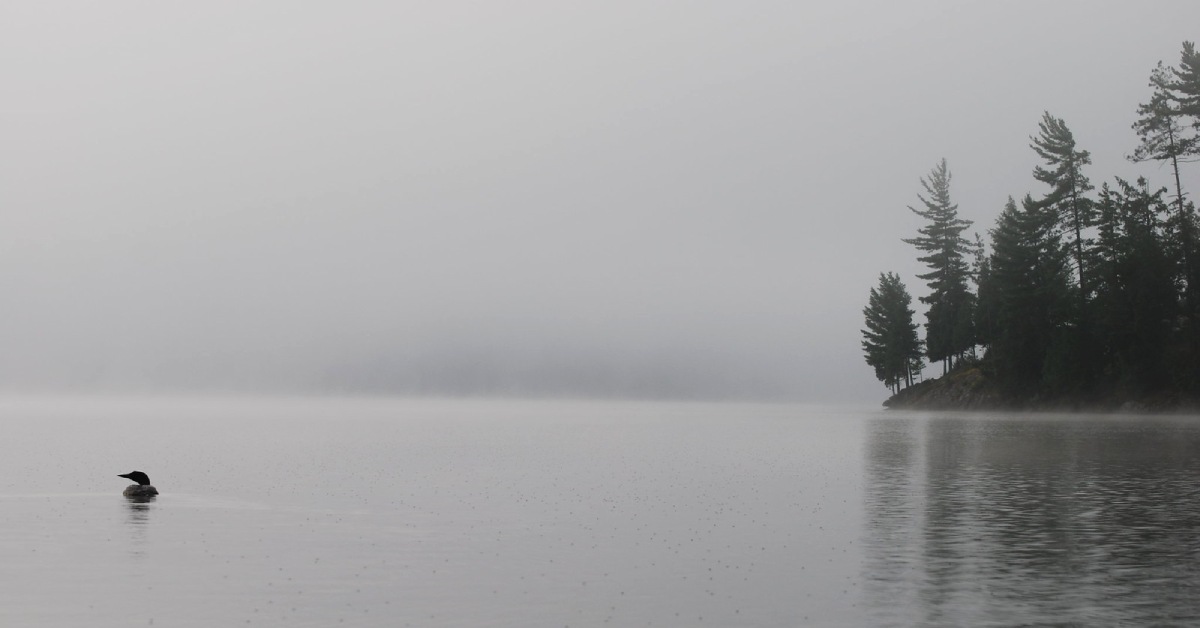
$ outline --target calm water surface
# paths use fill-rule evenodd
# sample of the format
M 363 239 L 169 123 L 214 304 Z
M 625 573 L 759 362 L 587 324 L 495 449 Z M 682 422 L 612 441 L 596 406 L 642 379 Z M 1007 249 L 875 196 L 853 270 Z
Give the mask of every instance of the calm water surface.
M 353 400 L 11 399 L 0 402 L 4 454 L 0 459 L 0 626 L 859 626 L 1200 625 L 1200 420 L 1187 417 L 901 414 L 864 409 L 777 405 Z M 150 504 L 131 504 L 120 496 L 125 471 L 147 471 L 163 495 Z

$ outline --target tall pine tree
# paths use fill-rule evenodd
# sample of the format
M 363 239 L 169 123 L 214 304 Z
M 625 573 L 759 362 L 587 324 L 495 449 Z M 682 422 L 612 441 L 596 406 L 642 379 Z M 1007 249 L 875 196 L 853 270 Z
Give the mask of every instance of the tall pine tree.
M 1200 155 L 1200 139 L 1195 132 L 1187 129 L 1178 103 L 1180 99 L 1174 97 L 1171 89 L 1173 72 L 1160 62 L 1153 71 L 1149 82 L 1152 92 L 1149 102 L 1138 106 L 1138 120 L 1132 125 L 1141 140 L 1129 159 L 1136 162 L 1153 160 L 1167 162 L 1171 165 L 1175 185 L 1177 210 L 1182 213 L 1184 198 L 1179 169 L 1179 162 Z
M 973 222 L 959 218 L 957 205 L 951 202 L 950 195 L 951 176 L 944 158 L 928 175 L 920 180 L 926 194 L 918 194 L 922 207 L 909 209 L 929 222 L 918 230 L 919 237 L 902 240 L 925 254 L 917 259 L 929 267 L 929 272 L 918 276 L 926 281 L 931 293 L 920 300 L 928 306 L 926 330 L 926 355 L 932 361 L 943 361 L 943 374 L 952 367 L 955 359 L 963 356 L 975 346 L 974 320 L 973 311 L 975 299 L 968 286 L 970 271 L 966 256 L 973 251 L 972 244 L 961 235 Z
M 1152 160 L 1170 163 L 1174 181 L 1176 221 L 1179 231 L 1186 290 L 1187 312 L 1193 317 L 1200 302 L 1200 282 L 1197 274 L 1195 256 L 1195 239 L 1192 227 L 1193 219 L 1190 204 L 1185 203 L 1185 195 L 1180 178 L 1180 162 L 1200 154 L 1200 138 L 1195 129 L 1188 128 L 1178 106 L 1179 99 L 1173 97 L 1172 88 L 1173 72 L 1160 62 L 1152 72 L 1149 85 L 1153 89 L 1149 102 L 1138 106 L 1138 118 L 1133 126 L 1140 139 L 1140 143 L 1129 158 L 1136 162 Z
M 1039 126 L 1039 135 L 1031 138 L 1031 147 L 1043 160 L 1045 165 L 1035 167 L 1034 177 L 1052 188 L 1039 203 L 1052 211 L 1060 228 L 1067 237 L 1067 244 L 1071 249 L 1077 271 L 1081 298 L 1086 299 L 1088 292 L 1086 269 L 1086 257 L 1089 246 L 1084 231 L 1095 222 L 1094 207 L 1086 195 L 1092 188 L 1089 181 L 1082 171 L 1082 167 L 1091 163 L 1090 154 L 1086 151 L 1078 149 L 1073 135 L 1063 120 L 1045 112 Z

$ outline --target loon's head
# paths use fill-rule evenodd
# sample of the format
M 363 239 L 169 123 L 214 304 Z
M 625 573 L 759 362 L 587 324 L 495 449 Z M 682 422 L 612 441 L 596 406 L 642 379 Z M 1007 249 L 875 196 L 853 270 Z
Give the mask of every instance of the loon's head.
M 127 474 L 119 474 L 118 477 L 123 477 L 135 482 L 139 485 L 146 486 L 150 485 L 150 481 L 148 477 L 144 472 L 138 471 L 133 471 Z

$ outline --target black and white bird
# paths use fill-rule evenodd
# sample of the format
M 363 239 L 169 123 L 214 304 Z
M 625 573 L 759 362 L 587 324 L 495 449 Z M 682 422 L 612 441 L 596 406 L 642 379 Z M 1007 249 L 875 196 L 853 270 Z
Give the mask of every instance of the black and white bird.
M 146 473 L 139 471 L 133 471 L 127 474 L 120 474 L 118 477 L 126 478 L 137 483 L 128 486 L 123 492 L 123 495 L 128 498 L 148 498 L 158 495 L 157 489 L 150 484 L 150 480 Z

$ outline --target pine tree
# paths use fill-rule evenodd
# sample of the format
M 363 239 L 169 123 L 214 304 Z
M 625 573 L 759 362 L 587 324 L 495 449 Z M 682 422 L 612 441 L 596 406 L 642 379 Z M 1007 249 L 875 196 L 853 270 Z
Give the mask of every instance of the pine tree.
M 1177 208 L 1182 211 L 1184 196 L 1179 175 L 1179 163 L 1188 157 L 1200 155 L 1200 137 L 1185 128 L 1180 108 L 1176 103 L 1180 100 L 1172 96 L 1172 71 L 1159 62 L 1153 71 L 1149 82 L 1152 92 L 1149 102 L 1138 106 L 1138 118 L 1133 127 L 1140 139 L 1140 143 L 1129 159 L 1136 162 L 1152 160 L 1170 162 L 1174 176 Z
M 1085 194 L 1093 188 L 1082 171 L 1082 167 L 1091 163 L 1090 154 L 1086 151 L 1078 149 L 1073 135 L 1063 120 L 1044 112 L 1037 137 L 1031 137 L 1031 148 L 1045 161 L 1045 166 L 1036 166 L 1034 172 L 1034 178 L 1052 187 L 1050 191 L 1039 203 L 1053 212 L 1060 229 L 1068 236 L 1067 244 L 1072 250 L 1077 273 L 1081 299 L 1086 299 L 1088 292 L 1086 269 L 1086 256 L 1089 245 L 1083 232 L 1094 222 L 1094 207 Z
M 973 222 L 958 218 L 958 207 L 950 199 L 950 174 L 944 158 L 928 175 L 920 180 L 926 194 L 918 196 L 923 207 L 919 209 L 909 206 L 910 210 L 929 222 L 918 230 L 919 237 L 902 240 L 926 254 L 919 258 L 931 271 L 918 277 L 927 281 L 931 293 L 920 300 L 928 305 L 926 331 L 926 354 L 930 361 L 943 361 L 943 372 L 947 372 L 956 358 L 960 358 L 975 345 L 973 318 L 974 296 L 970 291 L 967 283 L 970 273 L 965 256 L 973 251 L 970 243 L 961 235 Z
M 876 376 L 896 394 L 902 386 L 910 386 L 913 382 L 913 376 L 923 368 L 921 360 L 921 345 L 917 333 L 917 326 L 913 321 L 914 312 L 910 307 L 912 298 L 898 276 L 893 273 L 881 273 L 879 286 L 871 288 L 868 305 L 864 309 L 866 329 L 862 330 L 863 339 L 862 343 L 867 363 L 874 368 Z
M 1173 322 L 1177 308 L 1177 288 L 1172 247 L 1168 241 L 1166 217 L 1170 212 L 1162 197 L 1166 188 L 1150 193 L 1144 179 L 1139 179 L 1136 186 L 1117 178 L 1118 190 L 1113 190 L 1105 183 L 1100 194 L 1100 214 L 1098 276 L 1096 300 L 1100 333 L 1104 348 L 1103 360 L 1109 386 L 1135 394 L 1143 394 L 1162 387 L 1167 381 L 1167 355 L 1170 348 L 1178 344 L 1173 341 Z
M 1151 75 L 1150 85 L 1152 92 L 1150 102 L 1139 107 L 1139 118 L 1134 126 L 1142 141 L 1132 157 L 1136 160 L 1152 159 L 1171 163 L 1175 187 L 1173 215 L 1164 223 L 1169 243 L 1175 243 L 1181 261 L 1183 292 L 1182 306 L 1183 324 L 1178 333 L 1176 355 L 1172 368 L 1186 384 L 1183 388 L 1195 391 L 1200 386 L 1200 356 L 1200 238 L 1195 209 L 1182 186 L 1179 164 L 1194 161 L 1200 156 L 1200 55 L 1192 42 L 1184 41 L 1178 67 L 1166 67 L 1160 62 Z
M 1192 220 L 1181 182 L 1179 163 L 1189 157 L 1200 155 L 1200 135 L 1186 127 L 1171 90 L 1172 72 L 1160 62 L 1152 72 L 1149 84 L 1153 91 L 1149 102 L 1138 106 L 1138 119 L 1133 126 L 1142 141 L 1128 159 L 1137 162 L 1152 160 L 1168 162 L 1171 166 L 1175 185 L 1175 206 L 1181 239 L 1181 251 L 1187 290 L 1188 312 L 1193 313 L 1200 299 L 1195 260 L 1195 238 L 1191 226 Z
M 1011 197 L 991 231 L 992 241 L 989 275 L 979 290 L 987 296 L 989 313 L 994 319 L 989 356 L 995 365 L 998 378 L 1012 393 L 1023 396 L 1035 394 L 1043 388 L 1044 374 L 1051 348 L 1068 317 L 1070 264 L 1056 227 L 1057 218 L 1048 207 L 1026 196 L 1020 208 Z

